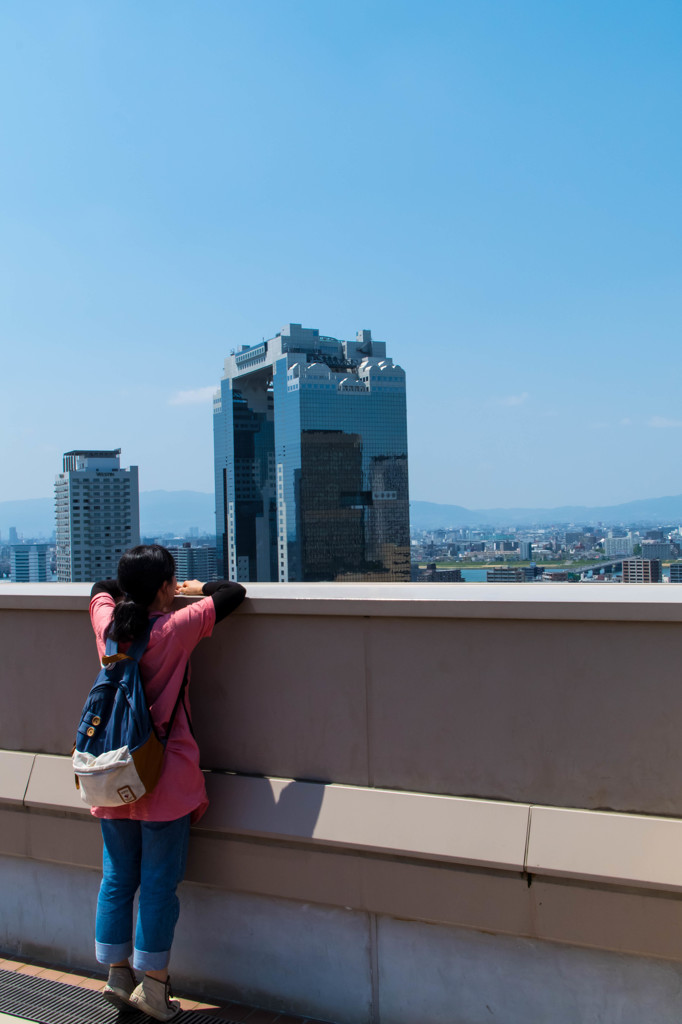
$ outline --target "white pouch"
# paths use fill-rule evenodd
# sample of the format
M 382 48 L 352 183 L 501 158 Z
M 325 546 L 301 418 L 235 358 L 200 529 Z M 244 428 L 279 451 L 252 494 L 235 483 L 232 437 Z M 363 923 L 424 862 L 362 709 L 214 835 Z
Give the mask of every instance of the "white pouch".
M 132 803 L 139 799 L 147 791 L 140 779 L 129 747 L 125 746 L 116 750 L 106 752 L 97 757 L 85 752 L 75 751 L 72 760 L 73 767 L 78 783 L 82 801 L 89 806 L 119 806 Z

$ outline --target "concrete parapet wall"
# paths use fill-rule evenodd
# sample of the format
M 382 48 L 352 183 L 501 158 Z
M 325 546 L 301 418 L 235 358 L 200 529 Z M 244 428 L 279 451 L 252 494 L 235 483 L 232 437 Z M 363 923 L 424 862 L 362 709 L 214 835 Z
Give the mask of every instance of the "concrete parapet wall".
M 682 588 L 659 585 L 622 586 L 553 584 L 481 585 L 251 584 L 245 605 L 198 647 L 193 660 L 192 709 L 205 767 L 226 771 L 517 802 L 682 817 L 681 760 L 679 738 L 682 704 L 677 654 L 682 633 Z M 87 616 L 87 587 L 76 585 L 17 585 L 0 588 L 0 636 L 3 713 L 0 717 L 0 748 L 54 754 L 70 752 L 75 719 L 98 666 Z
M 682 893 L 682 820 L 595 812 L 212 773 L 207 780 L 212 807 L 193 832 L 187 878 L 202 885 L 404 918 L 552 940 L 682 960 L 679 909 Z M 97 870 L 101 860 L 100 830 L 75 791 L 69 758 L 0 751 L 0 854 Z

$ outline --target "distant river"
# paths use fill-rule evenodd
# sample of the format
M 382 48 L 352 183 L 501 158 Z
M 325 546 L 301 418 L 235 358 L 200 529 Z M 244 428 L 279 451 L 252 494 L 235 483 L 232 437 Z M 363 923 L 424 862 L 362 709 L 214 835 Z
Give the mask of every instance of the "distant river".
M 487 582 L 487 569 L 468 569 L 462 568 L 462 577 L 465 582 Z M 665 566 L 663 568 L 663 577 L 670 577 L 670 571 L 669 567 Z M 567 571 L 564 569 L 555 569 L 557 570 L 547 569 L 548 572 L 558 572 Z

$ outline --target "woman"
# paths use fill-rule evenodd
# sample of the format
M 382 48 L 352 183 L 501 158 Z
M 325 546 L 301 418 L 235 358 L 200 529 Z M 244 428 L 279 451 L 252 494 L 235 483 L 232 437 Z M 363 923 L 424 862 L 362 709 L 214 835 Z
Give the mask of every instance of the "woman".
M 188 698 L 186 691 L 168 736 L 161 776 L 154 790 L 132 804 L 114 807 L 92 807 L 92 813 L 100 818 L 104 843 L 103 876 L 98 899 L 96 923 L 96 957 L 110 968 L 104 995 L 110 1002 L 134 1006 L 158 1020 L 168 1021 L 180 1012 L 180 1002 L 171 998 L 168 964 L 179 905 L 175 889 L 184 876 L 190 825 L 200 819 L 208 804 L 197 744 L 192 731 Z M 96 582 L 91 591 L 90 613 L 100 659 L 105 652 L 107 634 L 124 650 L 147 629 L 153 619 L 148 645 L 140 661 L 141 674 L 154 725 L 161 738 L 165 738 L 169 720 L 182 685 L 191 652 L 202 638 L 210 636 L 215 623 L 222 620 L 243 601 L 246 591 L 241 585 L 226 581 L 177 583 L 173 555 L 159 544 L 132 548 L 120 558 L 117 580 Z M 205 599 L 172 610 L 175 595 L 201 596 Z M 134 948 L 132 938 L 133 900 L 139 886 L 140 892 Z M 130 965 L 131 953 L 134 968 L 145 972 L 140 985 Z

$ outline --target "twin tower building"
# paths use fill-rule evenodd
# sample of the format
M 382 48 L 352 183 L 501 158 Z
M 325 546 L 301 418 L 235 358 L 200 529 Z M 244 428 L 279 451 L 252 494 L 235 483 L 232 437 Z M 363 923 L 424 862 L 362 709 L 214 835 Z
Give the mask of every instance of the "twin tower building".
M 214 399 L 214 432 L 217 560 L 225 575 L 240 581 L 410 581 L 408 476 L 405 372 L 386 356 L 386 344 L 372 339 L 370 330 L 359 331 L 355 341 L 341 341 L 297 324 L 287 324 L 273 339 L 243 348 L 226 359 L 223 379 Z
M 355 341 L 341 341 L 297 324 L 288 324 L 273 338 L 228 356 L 213 410 L 214 428 L 217 574 L 238 581 L 410 581 L 409 514 L 405 374 L 386 354 L 386 343 L 373 340 L 370 331 L 359 331 Z M 138 467 L 120 468 L 120 450 L 67 452 L 56 488 L 58 578 L 65 580 L 92 580 L 114 575 L 121 552 L 139 541 Z

